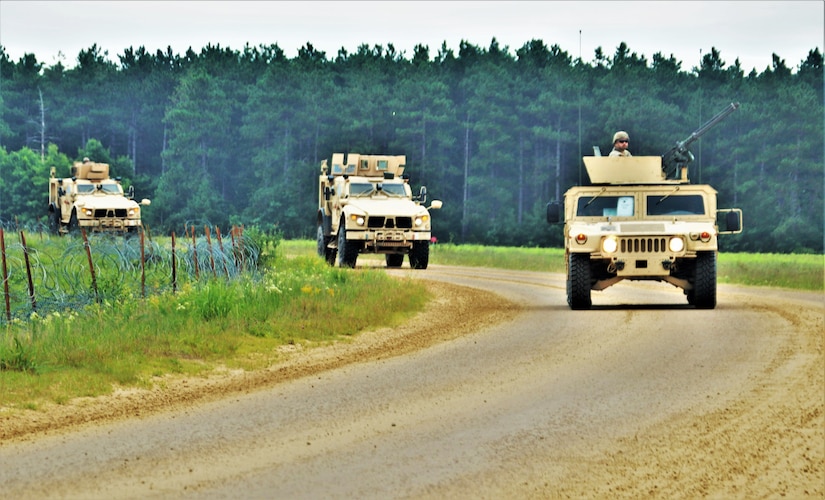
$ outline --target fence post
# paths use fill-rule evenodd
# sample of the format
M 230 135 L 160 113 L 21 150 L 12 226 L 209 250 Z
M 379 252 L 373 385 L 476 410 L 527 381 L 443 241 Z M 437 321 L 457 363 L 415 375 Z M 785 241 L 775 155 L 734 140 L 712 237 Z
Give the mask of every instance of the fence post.
M 140 249 L 141 271 L 141 297 L 145 299 L 145 239 L 144 232 L 140 230 Z
M 191 228 L 193 251 L 193 258 L 195 274 L 196 281 L 199 281 L 199 267 L 197 255 L 195 228 L 194 223 Z
M 93 262 L 91 253 L 90 244 L 84 227 L 81 227 L 81 232 L 88 261 L 91 276 L 92 286 L 95 296 L 95 300 L 99 303 L 100 301 Z
M 211 238 L 210 231 L 209 227 L 205 225 L 204 227 L 209 250 L 210 260 L 210 265 L 213 272 L 213 277 L 217 278 L 213 253 Z
M 0 226 L 0 250 L 2 253 L 2 268 L 4 288 L 5 305 L 7 321 L 11 321 L 9 288 L 8 281 L 8 272 L 6 254 L 6 249 L 4 235 L 4 229 Z
M 229 272 L 226 263 L 226 256 L 224 252 L 224 248 L 222 243 L 222 239 L 219 227 L 216 225 L 216 235 L 219 243 L 219 247 L 222 259 L 223 266 L 224 272 L 228 280 L 229 276 Z
M 28 285 L 29 295 L 32 306 L 33 313 L 37 311 L 36 297 L 35 294 L 32 276 L 29 256 L 29 252 L 27 247 L 25 239 L 24 233 L 21 229 L 20 234 L 21 243 L 23 248 L 25 264 L 26 266 L 28 281 Z
M 176 232 L 172 231 L 171 236 L 172 260 L 172 289 L 173 295 L 176 291 L 177 278 L 176 275 L 176 254 L 175 237 L 175 233 Z

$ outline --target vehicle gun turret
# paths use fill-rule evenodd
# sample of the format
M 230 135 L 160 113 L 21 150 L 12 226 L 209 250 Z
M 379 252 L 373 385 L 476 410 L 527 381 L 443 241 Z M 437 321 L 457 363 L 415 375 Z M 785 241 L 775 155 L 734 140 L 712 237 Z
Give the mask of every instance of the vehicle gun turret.
M 739 107 L 739 103 L 732 103 L 692 133 L 685 139 L 680 141 L 662 156 L 662 170 L 664 171 L 666 178 L 678 178 L 681 174 L 682 169 L 695 158 L 689 150 L 689 146 Z

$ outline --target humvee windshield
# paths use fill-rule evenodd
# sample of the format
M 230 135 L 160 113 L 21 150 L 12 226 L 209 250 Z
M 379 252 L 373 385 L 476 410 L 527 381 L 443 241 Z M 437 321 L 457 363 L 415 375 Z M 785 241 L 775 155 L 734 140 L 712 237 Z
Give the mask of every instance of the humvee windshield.
M 647 207 L 647 215 L 705 215 L 704 198 L 700 195 L 676 195 L 672 196 L 662 195 L 648 195 L 646 203 Z
M 607 196 L 589 197 L 580 197 L 578 200 L 576 216 L 596 216 L 600 217 L 607 216 L 627 216 L 629 217 L 634 215 L 634 196 Z
M 77 186 L 77 190 L 78 194 L 89 194 L 93 193 L 95 189 L 94 185 L 90 184 L 78 184 Z

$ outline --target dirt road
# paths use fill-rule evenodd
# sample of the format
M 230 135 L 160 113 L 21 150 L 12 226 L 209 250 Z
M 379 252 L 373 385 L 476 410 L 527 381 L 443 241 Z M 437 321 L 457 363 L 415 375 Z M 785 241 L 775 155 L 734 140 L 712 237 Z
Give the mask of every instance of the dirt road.
M 352 343 L 294 354 L 283 364 L 261 373 L 224 373 L 207 380 L 167 380 L 155 391 L 132 392 L 59 406 L 36 418 L 0 415 L 0 491 L 9 498 L 373 498 L 740 497 L 823 497 L 825 490 L 825 357 L 823 353 L 825 307 L 822 294 L 720 286 L 717 310 L 689 309 L 680 290 L 661 284 L 620 284 L 595 295 L 593 311 L 570 311 L 565 304 L 563 275 L 433 266 L 425 272 L 397 271 L 393 274 L 427 279 L 438 298 L 430 309 L 402 328 L 366 333 Z

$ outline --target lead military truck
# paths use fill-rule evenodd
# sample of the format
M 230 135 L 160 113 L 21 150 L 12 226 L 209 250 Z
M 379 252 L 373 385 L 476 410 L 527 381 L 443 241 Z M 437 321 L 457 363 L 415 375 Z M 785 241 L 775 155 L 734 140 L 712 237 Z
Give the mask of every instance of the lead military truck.
M 583 158 L 592 185 L 574 187 L 565 192 L 563 205 L 554 201 L 547 205 L 547 221 L 554 224 L 564 220 L 565 255 L 567 264 L 567 302 L 572 309 L 588 309 L 592 306 L 591 291 L 603 290 L 623 280 L 647 280 L 667 282 L 684 290 L 688 302 L 697 308 L 712 309 L 716 307 L 716 295 L 718 238 L 720 234 L 740 233 L 742 229 L 742 212 L 738 209 L 717 209 L 717 191 L 708 185 L 689 183 L 687 165 L 694 158 L 687 147 L 739 106 L 733 103 L 662 156 L 606 157 L 596 156 Z M 719 230 L 719 220 L 724 220 L 725 230 Z
M 371 155 L 334 153 L 330 165 L 324 159 L 319 178 L 319 205 L 317 213 L 317 252 L 331 266 L 338 262 L 340 267 L 355 267 L 359 253 L 385 254 L 387 267 L 400 267 L 406 254 L 413 269 L 427 269 L 431 236 L 431 219 L 429 210 L 442 208 L 442 201 L 434 200 L 426 208 L 427 190 L 423 185 L 415 196 L 404 173 L 406 156 Z
M 48 217 L 51 233 L 60 234 L 83 228 L 93 232 L 122 233 L 135 233 L 142 227 L 141 205 L 146 206 L 150 204 L 150 200 L 144 199 L 139 203 L 133 200 L 134 191 L 132 186 L 125 194 L 119 178 L 109 178 L 109 164 L 93 162 L 86 159 L 82 162 L 75 162 L 71 169 L 71 178 L 57 178 L 54 166 L 50 171 Z

